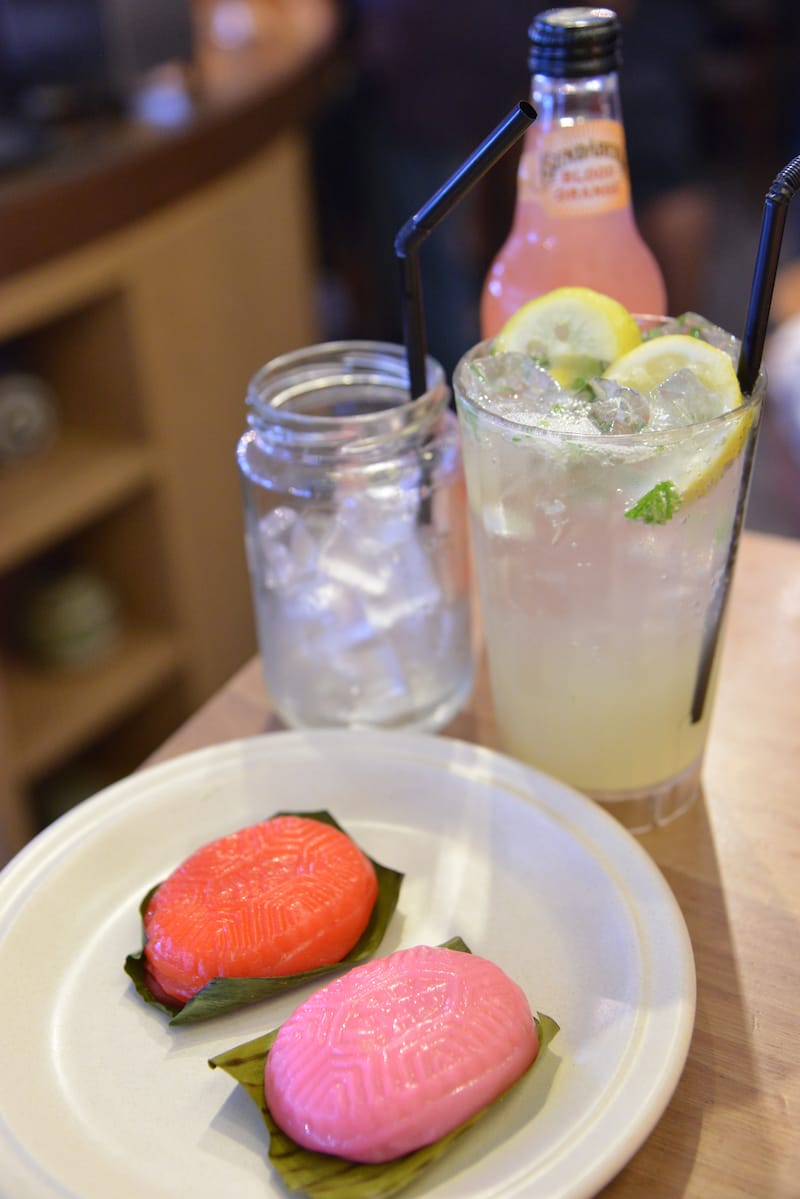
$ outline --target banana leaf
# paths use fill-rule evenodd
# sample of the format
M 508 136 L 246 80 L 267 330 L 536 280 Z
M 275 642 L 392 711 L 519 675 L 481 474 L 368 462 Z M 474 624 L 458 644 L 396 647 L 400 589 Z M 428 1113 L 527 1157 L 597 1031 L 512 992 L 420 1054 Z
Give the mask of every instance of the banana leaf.
M 261 1001 L 347 966 L 363 962 L 374 954 L 382 941 L 398 900 L 403 874 L 386 867 L 370 858 L 377 877 L 378 895 L 365 931 L 353 949 L 339 962 L 293 975 L 262 978 L 217 978 L 210 981 L 194 996 L 184 1004 L 166 999 L 152 991 L 143 949 L 126 957 L 124 968 L 142 999 L 170 1016 L 169 1024 L 176 1025 L 205 1020 L 246 1005 Z M 343 831 L 337 821 L 326 811 L 292 813 L 282 812 L 275 815 L 294 814 L 321 821 Z M 159 887 L 157 883 L 142 899 L 139 910 L 142 918 L 151 897 Z
M 264 1090 L 264 1074 L 266 1059 L 280 1029 L 276 1030 L 217 1055 L 209 1061 L 210 1068 L 222 1068 L 243 1087 L 259 1109 L 269 1134 L 269 1157 L 288 1190 L 304 1193 L 312 1199 L 387 1199 L 409 1185 L 423 1171 L 449 1149 L 455 1140 L 480 1119 L 502 1096 L 445 1136 L 433 1143 L 389 1162 L 381 1163 L 359 1163 L 305 1149 L 284 1133 L 276 1124 L 266 1102 Z M 539 1051 L 529 1070 L 534 1068 L 559 1030 L 558 1024 L 548 1016 L 538 1013 L 534 1017 L 539 1038 Z M 461 938 L 453 938 L 445 944 L 446 948 L 471 952 Z M 507 1090 L 506 1094 L 520 1083 L 519 1079 Z

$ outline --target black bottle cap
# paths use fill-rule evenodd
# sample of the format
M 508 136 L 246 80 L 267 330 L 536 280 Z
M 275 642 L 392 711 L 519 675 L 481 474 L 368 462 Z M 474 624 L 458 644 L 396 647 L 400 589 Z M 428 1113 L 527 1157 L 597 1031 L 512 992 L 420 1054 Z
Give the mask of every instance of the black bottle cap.
M 546 10 L 538 15 L 529 28 L 530 49 L 529 65 L 532 72 L 563 78 L 579 78 L 601 75 L 618 69 L 621 64 L 621 25 L 617 15 L 612 9 L 593 7 L 570 7 Z

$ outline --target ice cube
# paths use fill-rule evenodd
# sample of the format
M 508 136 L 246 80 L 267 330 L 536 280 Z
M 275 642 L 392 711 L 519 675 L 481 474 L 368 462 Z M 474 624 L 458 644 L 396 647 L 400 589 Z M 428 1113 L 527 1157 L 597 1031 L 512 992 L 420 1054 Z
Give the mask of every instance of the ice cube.
M 380 593 L 383 585 L 375 570 L 374 562 L 371 555 L 365 552 L 364 544 L 353 531 L 343 524 L 337 523 L 321 546 L 318 562 L 319 568 L 326 578 L 332 580 L 361 594 Z
M 418 538 L 414 534 L 402 544 L 394 547 L 374 560 L 375 575 L 382 586 L 364 598 L 370 618 L 378 629 L 388 629 L 420 612 L 444 605 L 444 598 L 428 554 Z
M 297 588 L 283 605 L 280 634 L 291 669 L 291 682 L 286 685 L 293 691 L 309 691 L 323 719 L 338 722 L 380 723 L 403 713 L 409 703 L 404 665 L 383 631 L 376 628 L 361 597 L 350 588 L 335 581 L 318 578 L 310 584 Z
M 360 589 L 374 589 L 372 557 L 414 535 L 420 507 L 419 468 L 416 464 L 410 477 L 394 478 L 391 483 L 356 487 L 345 493 L 340 489 L 338 510 L 320 541 L 319 567 L 331 576 L 350 581 Z
M 687 312 L 676 318 L 676 332 L 699 335 L 704 340 L 727 353 L 736 367 L 738 363 L 739 351 L 739 340 L 726 330 L 702 316 L 693 312 Z
M 562 392 L 560 398 L 552 404 L 547 414 L 538 419 L 539 426 L 548 430 L 575 435 L 597 436 L 598 429 L 591 416 L 592 404 L 580 393 L 572 393 Z
M 537 424 L 540 416 L 547 413 L 565 394 L 559 384 L 527 354 L 509 351 L 474 360 L 461 373 L 459 380 L 464 387 L 468 398 L 478 402 L 503 418 L 524 425 Z
M 352 724 L 378 725 L 396 722 L 405 716 L 412 705 L 403 667 L 392 646 L 383 641 L 377 640 L 359 646 L 349 658 L 337 663 L 337 673 L 348 686 L 349 703 L 348 722 Z
M 416 462 L 413 467 L 405 469 L 403 474 L 394 476 L 391 483 L 381 484 L 372 483 L 367 491 L 354 491 L 340 503 L 339 520 L 366 542 L 382 545 L 395 544 L 405 539 L 412 533 L 418 518 L 420 503 L 420 466 Z
M 317 567 L 324 576 L 352 588 L 361 595 L 382 595 L 386 589 L 387 564 L 398 547 L 415 538 L 416 516 L 419 500 L 416 491 L 411 496 L 393 487 L 382 500 L 373 492 L 347 496 L 319 547 Z
M 368 639 L 347 644 L 347 637 L 339 638 L 330 627 L 323 634 L 310 640 L 303 638 L 287 624 L 287 642 L 279 668 L 285 680 L 281 685 L 290 695 L 303 696 L 301 707 L 306 714 L 312 712 L 315 720 L 323 724 L 375 724 L 390 723 L 404 717 L 410 706 L 409 691 L 401 664 L 392 646 L 373 635 Z M 329 647 L 334 644 L 339 646 L 333 654 Z
M 299 518 L 295 510 L 285 506 L 280 506 L 265 514 L 260 521 L 260 529 L 262 538 L 267 541 L 277 540 L 283 538 Z
M 705 386 L 690 368 L 681 368 L 661 383 L 650 395 L 651 412 L 650 427 L 655 430 L 660 430 L 681 427 L 712 419 L 725 410 L 725 401 Z
M 449 657 L 458 652 L 458 643 L 453 641 L 453 613 L 444 606 L 433 608 L 422 608 L 408 613 L 388 631 L 388 639 L 402 664 L 404 675 L 410 690 L 418 702 L 420 690 L 428 691 L 443 687 L 447 674 L 451 672 Z
M 259 538 L 264 567 L 264 580 L 267 587 L 284 590 L 294 585 L 298 580 L 307 576 L 314 569 L 317 552 L 316 541 L 307 528 L 303 519 L 295 510 L 285 506 L 280 506 L 263 516 L 259 523 Z
M 292 636 L 301 638 L 312 654 L 339 654 L 354 645 L 374 637 L 374 631 L 365 611 L 362 599 L 342 583 L 317 575 L 302 581 L 285 593 L 281 600 L 281 612 L 284 623 L 292 626 Z
M 588 415 L 601 433 L 614 435 L 639 433 L 647 424 L 650 417 L 650 406 L 646 398 L 634 389 L 622 386 L 611 380 L 596 378 L 589 381 L 588 385 L 595 398 L 591 401 Z

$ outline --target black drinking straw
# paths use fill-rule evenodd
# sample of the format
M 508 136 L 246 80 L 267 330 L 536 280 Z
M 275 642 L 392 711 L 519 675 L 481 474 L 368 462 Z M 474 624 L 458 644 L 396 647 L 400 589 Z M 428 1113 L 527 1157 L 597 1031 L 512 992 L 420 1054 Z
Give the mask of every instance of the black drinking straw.
M 743 395 L 750 395 L 757 379 L 761 364 L 780 252 L 789 203 L 800 187 L 800 156 L 795 158 L 779 172 L 766 195 L 753 278 L 738 366 L 738 378 Z
M 402 309 L 404 340 L 407 356 L 411 397 L 416 399 L 427 390 L 426 343 L 419 263 L 419 246 L 423 240 L 480 179 L 509 149 L 536 118 L 536 111 L 524 100 L 511 112 L 442 186 L 402 227 L 395 238 L 394 246 L 401 270 L 402 288 Z
M 779 172 L 766 195 L 753 278 L 738 363 L 737 375 L 743 397 L 751 394 L 758 378 L 766 336 L 783 235 L 789 203 L 800 188 L 800 155 Z M 702 718 L 711 673 L 728 598 L 735 559 L 744 518 L 749 487 L 743 487 L 740 492 L 727 561 L 709 610 L 692 703 L 691 718 L 695 724 Z M 755 450 L 755 436 L 749 442 L 744 470 L 748 477 Z

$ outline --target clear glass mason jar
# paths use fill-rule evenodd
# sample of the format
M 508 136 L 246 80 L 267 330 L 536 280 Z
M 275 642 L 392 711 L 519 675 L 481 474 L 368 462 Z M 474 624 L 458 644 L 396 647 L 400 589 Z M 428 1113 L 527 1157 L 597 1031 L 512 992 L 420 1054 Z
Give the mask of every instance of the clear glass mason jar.
M 472 687 L 473 672 L 469 602 L 468 518 L 457 425 L 442 367 L 427 359 L 428 392 L 409 401 L 405 350 L 395 344 L 367 341 L 340 341 L 307 347 L 272 360 L 253 377 L 247 393 L 248 427 L 236 450 L 244 494 L 245 537 L 264 678 L 271 698 L 286 724 L 296 727 L 361 725 L 426 730 L 439 729 L 462 707 Z

